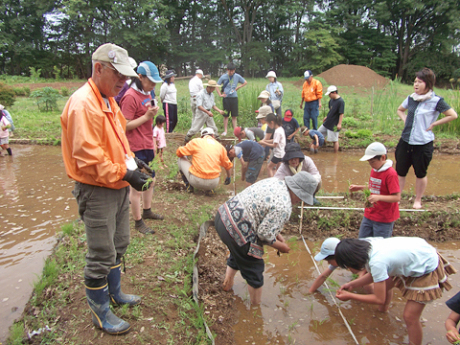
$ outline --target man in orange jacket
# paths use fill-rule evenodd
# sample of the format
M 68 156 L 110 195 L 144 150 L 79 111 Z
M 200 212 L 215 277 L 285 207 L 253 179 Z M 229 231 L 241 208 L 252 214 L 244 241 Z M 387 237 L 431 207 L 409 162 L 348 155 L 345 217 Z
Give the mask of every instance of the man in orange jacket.
M 227 177 L 224 184 L 226 185 L 230 184 L 231 169 L 233 165 L 228 158 L 226 149 L 215 139 L 215 134 L 213 129 L 208 127 L 201 130 L 201 138 L 197 138 L 192 140 L 185 145 L 178 148 L 176 154 L 179 158 L 178 163 L 180 172 L 189 192 L 193 192 L 195 188 L 204 190 L 212 195 L 220 180 L 221 166 L 227 171 Z M 184 156 L 192 156 L 191 162 Z
M 137 168 L 143 163 L 135 161 L 125 134 L 126 121 L 114 98 L 120 91 L 129 77 L 138 77 L 130 65 L 127 50 L 110 43 L 99 46 L 92 56 L 92 77 L 69 98 L 61 116 L 62 136 L 62 153 L 67 175 L 76 181 L 73 193 L 77 201 L 81 218 L 84 222 L 88 249 L 84 274 L 87 301 L 92 313 L 92 321 L 97 327 L 110 334 L 122 334 L 130 331 L 131 325 L 114 315 L 109 307 L 110 300 L 117 304 L 138 305 L 142 299 L 138 296 L 125 294 L 121 291 L 121 259 L 125 253 L 130 240 L 129 207 L 129 184 L 137 190 L 148 189 L 150 184 L 149 177 Z
M 319 109 L 322 107 L 321 100 L 323 94 L 321 82 L 313 78 L 313 73 L 308 69 L 304 74 L 305 81 L 304 81 L 302 93 L 302 98 L 300 106 L 300 109 L 302 109 L 305 100 L 304 117 L 304 126 L 310 129 L 310 118 L 312 121 L 313 129 L 316 130 L 318 129 L 317 120 L 319 113 Z

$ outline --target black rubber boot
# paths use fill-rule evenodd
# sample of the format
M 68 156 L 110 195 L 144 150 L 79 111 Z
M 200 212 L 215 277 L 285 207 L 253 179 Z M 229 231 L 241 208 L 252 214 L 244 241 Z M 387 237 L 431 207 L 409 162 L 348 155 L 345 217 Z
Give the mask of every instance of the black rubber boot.
M 11 148 L 8 148 L 6 149 L 9 155 L 12 156 L 12 152 Z
M 108 285 L 105 281 L 105 279 L 91 279 L 85 278 L 86 296 L 88 304 L 92 312 L 92 320 L 95 326 L 110 334 L 117 335 L 127 333 L 131 328 L 130 324 L 119 318 L 110 310 L 110 301 L 108 289 Z M 101 280 L 104 285 L 100 286 Z
M 141 297 L 136 295 L 126 294 L 121 291 L 121 262 L 117 261 L 116 265 L 112 267 L 109 274 L 107 278 L 109 290 L 109 296 L 113 303 L 120 305 L 128 304 L 129 306 L 133 306 L 137 305 L 141 303 Z

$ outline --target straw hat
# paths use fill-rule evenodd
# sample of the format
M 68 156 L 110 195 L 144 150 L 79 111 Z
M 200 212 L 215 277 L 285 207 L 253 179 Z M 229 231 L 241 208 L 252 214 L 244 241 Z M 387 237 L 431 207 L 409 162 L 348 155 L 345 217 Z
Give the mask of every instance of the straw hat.
M 215 88 L 217 87 L 217 82 L 214 80 L 209 80 L 208 83 L 203 84 L 203 86 Z

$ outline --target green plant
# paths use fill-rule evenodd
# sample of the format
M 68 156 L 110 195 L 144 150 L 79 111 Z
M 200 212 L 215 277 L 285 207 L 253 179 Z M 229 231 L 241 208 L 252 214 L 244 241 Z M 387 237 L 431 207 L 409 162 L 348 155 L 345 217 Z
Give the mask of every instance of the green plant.
M 68 97 L 70 92 L 68 91 L 70 90 L 66 87 L 61 87 L 61 95 L 64 97 Z
M 30 96 L 31 98 L 35 98 L 38 107 L 40 111 L 44 111 L 46 112 L 54 110 L 52 109 L 57 109 L 57 100 L 62 97 L 59 93 L 59 91 L 53 88 L 49 87 L 44 87 L 44 88 L 33 91 Z
M 32 76 L 30 76 L 33 81 L 38 81 L 40 79 L 41 69 L 37 69 L 33 67 L 29 67 L 30 75 Z
M 0 84 L 0 104 L 4 105 L 6 107 L 10 107 L 15 103 L 15 99 L 16 95 L 13 89 L 5 84 L 1 83 Z

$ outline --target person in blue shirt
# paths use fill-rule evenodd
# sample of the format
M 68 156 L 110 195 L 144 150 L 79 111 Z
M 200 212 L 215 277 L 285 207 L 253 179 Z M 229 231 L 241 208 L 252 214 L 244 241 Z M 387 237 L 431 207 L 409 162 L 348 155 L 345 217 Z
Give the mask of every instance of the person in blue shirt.
M 317 130 L 307 128 L 301 133 L 305 136 L 309 135 L 312 140 L 312 142 L 310 146 L 310 152 L 313 153 L 318 153 L 318 149 L 322 146 L 324 145 L 325 139 L 322 133 Z
M 216 89 L 220 97 L 223 97 L 223 107 L 226 112 L 223 116 L 224 116 L 224 131 L 221 136 L 224 136 L 227 134 L 228 122 L 228 118 L 231 113 L 233 128 L 237 128 L 238 106 L 238 101 L 237 90 L 247 85 L 247 81 L 239 74 L 235 73 L 236 67 L 233 63 L 229 63 L 227 67 L 227 73 L 221 76 L 217 82 L 218 86 L 222 86 L 222 91 L 220 87 Z

